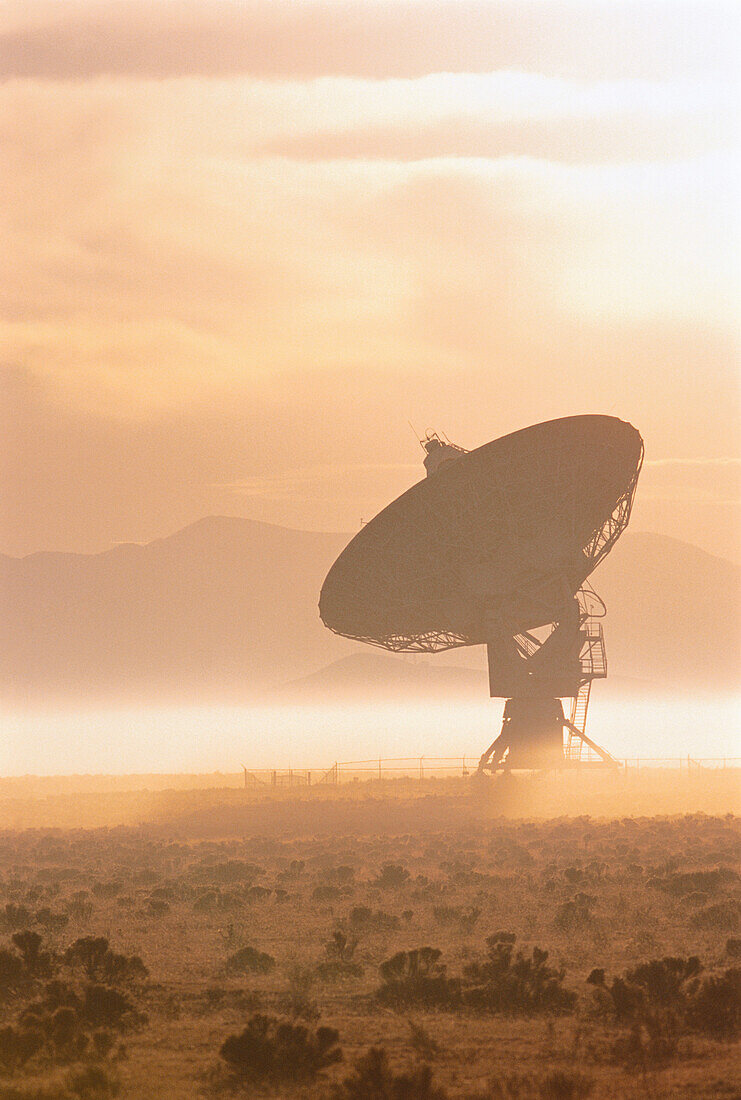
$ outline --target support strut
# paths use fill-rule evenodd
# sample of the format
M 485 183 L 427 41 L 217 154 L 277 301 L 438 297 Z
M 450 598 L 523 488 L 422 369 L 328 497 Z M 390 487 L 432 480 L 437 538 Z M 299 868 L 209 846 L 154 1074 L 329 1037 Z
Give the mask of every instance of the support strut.
M 581 698 L 580 691 L 595 678 L 607 675 L 601 625 L 590 618 L 590 598 L 596 594 L 580 592 L 577 597 L 566 599 L 561 616 L 542 640 L 529 631 L 512 637 L 504 631 L 492 630 L 487 647 L 489 670 L 490 695 L 506 697 L 501 733 L 480 757 L 478 772 L 494 772 L 504 769 L 554 769 L 581 764 L 581 746 L 587 746 L 599 759 L 593 763 L 616 767 L 617 762 L 585 734 L 586 702 L 582 705 L 580 728 L 564 716 L 561 698 Z M 564 728 L 570 731 L 569 752 L 564 756 Z M 576 737 L 577 752 L 570 747 Z

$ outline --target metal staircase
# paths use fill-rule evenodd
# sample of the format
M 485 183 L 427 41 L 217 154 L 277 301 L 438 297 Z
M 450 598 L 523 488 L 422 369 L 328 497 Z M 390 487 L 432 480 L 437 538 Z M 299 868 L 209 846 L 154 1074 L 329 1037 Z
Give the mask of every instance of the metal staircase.
M 607 663 L 603 629 L 600 622 L 589 619 L 582 626 L 584 640 L 580 656 L 581 667 L 583 676 L 590 679 L 605 678 L 607 674 Z
M 576 728 L 581 735 L 585 732 L 588 707 L 591 689 L 591 678 L 581 684 L 577 693 L 572 702 L 570 718 L 572 726 Z M 581 736 L 577 735 L 571 728 L 567 728 L 567 738 L 564 753 L 566 760 L 570 762 L 577 762 L 581 760 L 584 743 Z
M 584 739 L 592 680 L 607 676 L 607 665 L 603 631 L 601 623 L 587 617 L 582 626 L 582 630 L 584 638 L 580 658 L 582 680 L 576 695 L 572 700 L 570 719 L 564 751 L 566 761 L 573 763 L 600 759 L 592 751 Z

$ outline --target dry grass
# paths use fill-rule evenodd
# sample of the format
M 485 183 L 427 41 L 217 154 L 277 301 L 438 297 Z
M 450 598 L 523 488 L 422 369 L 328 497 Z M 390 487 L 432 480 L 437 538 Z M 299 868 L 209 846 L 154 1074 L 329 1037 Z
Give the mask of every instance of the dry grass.
M 594 819 L 514 820 L 493 816 L 492 804 L 449 785 L 383 793 L 377 786 L 343 797 L 261 802 L 204 796 L 174 817 L 138 827 L 8 831 L 0 837 L 0 944 L 15 958 L 31 951 L 31 966 L 0 963 L 0 1028 L 18 1028 L 29 1006 L 44 1002 L 49 981 L 63 982 L 81 1001 L 92 978 L 118 991 L 133 1009 L 119 1023 L 94 1024 L 79 1007 L 75 1027 L 89 1037 L 74 1049 L 55 1039 L 50 1015 L 34 1009 L 44 1043 L 22 1064 L 0 1076 L 0 1097 L 55 1100 L 83 1097 L 177 1098 L 267 1094 L 283 1097 L 500 1097 L 505 1098 L 738 1097 L 741 1080 L 733 1020 L 727 1032 L 704 1028 L 695 984 L 721 977 L 739 962 L 726 950 L 741 928 L 738 820 L 731 815 Z M 270 1042 L 281 1020 L 308 1029 L 310 1050 L 320 1027 L 337 1029 L 343 1062 L 304 1059 L 302 1071 L 280 1073 L 242 1080 L 218 1054 L 226 1039 L 245 1030 L 255 1013 L 279 1022 L 263 1026 Z M 550 953 L 545 967 L 573 997 L 542 998 L 470 995 L 471 988 L 496 979 L 497 954 L 486 938 L 508 932 L 531 965 L 536 947 Z M 614 979 L 664 956 L 700 957 L 702 972 L 689 968 L 673 1001 L 642 1003 L 630 1018 L 621 1018 L 610 991 Z M 428 1001 L 415 993 L 395 1011 L 381 995 L 380 965 L 395 955 L 427 946 L 441 950 L 430 971 L 462 992 Z M 121 962 L 85 972 L 90 949 L 66 950 L 86 936 L 106 937 L 116 957 L 140 956 L 149 973 Z M 41 948 L 26 937 L 13 944 L 13 934 L 29 929 L 41 933 Z M 383 1048 L 386 1058 L 367 1058 L 371 1047 Z M 604 970 L 604 980 L 586 981 L 594 969 Z M 300 1041 L 287 1031 L 281 1050 Z M 386 1076 L 373 1092 L 371 1074 Z

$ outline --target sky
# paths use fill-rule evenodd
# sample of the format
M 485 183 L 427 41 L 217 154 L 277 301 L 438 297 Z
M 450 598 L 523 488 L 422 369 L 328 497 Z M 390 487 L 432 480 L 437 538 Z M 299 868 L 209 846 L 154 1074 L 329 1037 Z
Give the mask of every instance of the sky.
M 3 247 L 0 304 L 2 402 L 0 551 L 17 555 L 43 550 L 97 552 L 120 542 L 152 540 L 209 514 L 239 515 L 306 529 L 351 531 L 423 474 L 414 433 L 436 428 L 469 449 L 536 420 L 582 412 L 612 413 L 637 425 L 647 446 L 633 523 L 740 558 L 739 348 L 739 53 L 741 10 L 736 3 L 495 3 L 442 0 L 105 0 L 8 0 L 0 6 L 0 231 Z

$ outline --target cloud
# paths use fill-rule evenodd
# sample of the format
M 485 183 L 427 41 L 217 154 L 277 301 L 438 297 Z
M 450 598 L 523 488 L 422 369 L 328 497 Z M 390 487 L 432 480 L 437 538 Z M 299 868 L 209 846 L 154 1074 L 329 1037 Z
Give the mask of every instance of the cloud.
M 337 513 L 355 518 L 358 514 L 373 515 L 390 500 L 396 497 L 425 474 L 420 455 L 419 462 L 318 464 L 310 466 L 291 468 L 277 475 L 247 477 L 214 486 L 214 491 L 225 498 L 232 497 L 234 502 L 249 506 L 254 504 L 283 505 L 313 509 L 325 507 L 328 499 L 332 501 Z
M 658 467 L 676 467 L 680 468 L 689 467 L 732 467 L 741 466 L 741 458 L 735 457 L 722 457 L 718 458 L 672 458 L 649 460 L 644 465 Z
M 687 505 L 691 504 L 736 511 L 741 505 L 741 458 L 730 456 L 710 456 L 706 457 L 649 459 L 645 463 L 646 468 L 641 480 L 641 494 L 645 502 L 670 502 Z
M 701 152 L 710 138 L 697 132 L 716 109 L 718 87 L 702 80 L 638 82 L 547 78 L 533 72 L 427 76 L 412 80 L 147 79 L 135 50 L 117 77 L 48 82 L 53 67 L 31 49 L 27 64 L 39 74 L 0 85 L 0 224 L 5 242 L 0 334 L 5 356 L 3 467 L 6 475 L 4 546 L 17 552 L 45 547 L 90 548 L 155 537 L 209 512 L 238 512 L 289 525 L 350 530 L 417 478 L 408 465 L 420 456 L 406 422 L 442 429 L 467 448 L 536 420 L 583 411 L 615 412 L 642 428 L 650 455 L 731 454 L 737 434 L 738 397 L 733 222 L 737 198 L 727 157 Z M 36 33 L 77 18 L 84 42 L 92 8 L 65 3 L 34 14 Z M 168 4 L 152 12 L 152 64 L 156 69 L 160 23 L 206 7 Z M 94 18 L 109 31 L 124 9 L 105 3 Z M 629 162 L 633 119 L 638 137 L 652 157 Z M 132 4 L 132 41 L 139 41 L 143 10 Z M 30 33 L 25 11 L 18 6 L 13 34 Z M 721 146 L 731 128 L 724 115 L 711 140 Z M 387 12 L 369 0 L 353 12 Z M 361 155 L 344 156 L 343 144 L 354 142 Z
M 680 368 L 669 364 L 667 349 L 692 372 L 705 345 L 727 381 L 734 361 L 729 338 L 734 312 L 730 225 L 735 192 L 724 192 L 724 168 L 712 160 L 603 167 L 558 164 L 529 158 L 437 158 L 421 161 L 306 162 L 251 156 L 239 144 L 258 141 L 257 129 L 277 133 L 308 131 L 311 118 L 336 119 L 337 86 L 263 88 L 251 82 L 135 84 L 124 98 L 115 82 L 53 86 L 14 83 L 0 89 L 5 157 L 0 167 L 1 223 L 6 241 L 2 336 L 8 359 L 28 369 L 60 402 L 96 414 L 142 419 L 233 401 L 237 393 L 275 405 L 297 373 L 335 377 L 374 364 L 374 378 L 495 371 L 509 363 L 526 385 L 545 363 L 620 362 L 617 376 L 643 390 L 644 377 L 624 363 L 624 350 L 603 347 L 607 333 L 632 333 L 643 325 L 642 349 L 652 344 L 662 381 Z M 575 87 L 513 78 L 475 83 L 476 93 L 498 92 L 503 111 L 541 111 L 551 91 L 561 97 L 557 108 L 575 113 Z M 378 117 L 394 107 L 389 88 L 350 87 L 357 117 Z M 446 106 L 462 96 L 457 82 L 426 79 L 410 93 L 424 111 L 443 87 Z M 589 103 L 625 101 L 630 92 L 603 91 Z M 538 387 L 553 398 L 561 384 L 554 373 Z
M 440 158 L 485 158 L 520 157 L 574 164 L 609 164 L 631 161 L 681 160 L 738 144 L 738 126 L 726 84 L 708 79 L 660 82 L 635 80 L 585 82 L 510 71 L 486 74 L 438 74 L 413 80 L 376 82 L 337 80 L 316 81 L 295 97 L 289 123 L 274 136 L 256 140 L 249 151 L 312 161 L 374 159 L 401 162 Z M 311 103 L 310 125 L 304 125 L 304 112 Z
M 0 77 L 75 80 L 107 75 L 155 77 L 251 75 L 267 78 L 309 79 L 329 74 L 383 78 L 443 71 L 483 72 L 504 68 L 536 70 L 555 75 L 663 75 L 735 69 L 739 7 L 731 3 L 663 3 L 653 0 L 614 3 L 484 2 L 480 0 L 251 0 L 243 4 L 225 0 L 65 0 L 65 4 L 37 2 L 9 5 L 0 39 Z
M 391 127 L 329 132 L 275 140 L 265 144 L 259 152 L 309 161 L 367 159 L 407 162 L 438 158 L 479 158 L 496 159 L 513 156 L 569 163 L 605 163 L 687 157 L 719 147 L 719 138 L 701 117 L 689 123 L 670 125 L 625 119 L 606 123 L 602 120 L 530 121 L 520 124 L 505 123 L 497 124 L 463 117 L 412 127 Z M 724 135 L 722 143 L 730 140 Z

